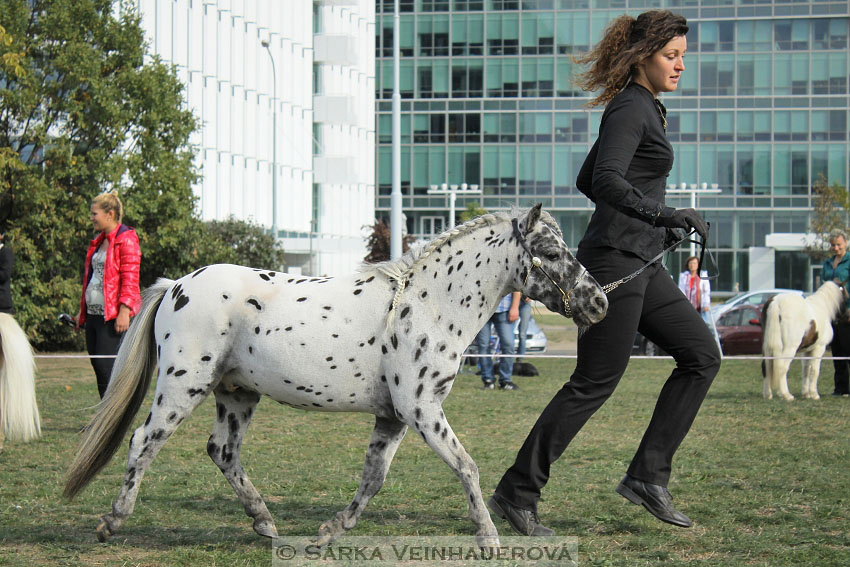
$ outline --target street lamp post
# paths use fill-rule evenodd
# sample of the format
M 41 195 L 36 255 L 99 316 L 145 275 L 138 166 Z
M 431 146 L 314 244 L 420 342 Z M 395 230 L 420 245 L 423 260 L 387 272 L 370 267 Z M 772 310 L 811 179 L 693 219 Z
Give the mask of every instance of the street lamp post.
M 710 186 L 706 183 L 702 183 L 699 189 L 696 184 L 689 185 L 683 182 L 678 186 L 671 184 L 666 191 L 667 194 L 674 194 L 685 193 L 690 194 L 690 207 L 696 210 L 697 206 L 697 195 L 708 194 L 716 194 L 722 191 L 717 183 L 712 183 Z M 696 256 L 696 243 L 692 241 L 690 244 L 690 256 Z
M 401 154 L 400 138 L 401 134 L 401 121 L 400 69 L 400 25 L 399 0 L 395 0 L 393 15 L 393 76 L 392 107 L 392 177 L 390 231 L 391 259 L 397 259 L 401 256 L 403 247 L 402 236 Z
M 459 185 L 455 184 L 449 185 L 445 183 L 439 185 L 431 185 L 427 193 L 430 195 L 449 195 L 450 209 L 447 229 L 455 226 L 455 208 L 456 198 L 458 194 L 464 196 L 481 194 L 478 185 L 474 184 L 470 185 L 463 183 Z
M 273 124 L 272 128 L 273 134 L 272 186 L 272 195 L 273 199 L 272 210 L 272 232 L 275 243 L 278 238 L 278 227 L 277 178 L 278 174 L 277 167 L 277 104 L 278 104 L 276 92 L 276 68 L 274 58 L 270 49 L 270 44 L 268 40 L 262 40 L 261 43 L 269 55 L 271 61 L 273 74 L 273 96 L 272 100 L 273 118 Z

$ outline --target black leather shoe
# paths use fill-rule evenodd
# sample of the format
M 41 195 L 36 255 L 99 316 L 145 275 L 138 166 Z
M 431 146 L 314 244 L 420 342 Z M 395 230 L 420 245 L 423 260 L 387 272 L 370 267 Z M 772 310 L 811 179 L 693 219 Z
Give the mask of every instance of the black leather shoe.
M 539 519 L 536 513 L 531 511 L 515 507 L 496 494 L 495 494 L 487 501 L 487 506 L 493 513 L 507 521 L 514 531 L 522 535 L 531 536 L 550 536 L 554 535 L 554 531 L 540 524 Z
M 681 527 L 691 527 L 692 523 L 689 518 L 674 508 L 671 495 L 666 487 L 643 482 L 626 474 L 617 487 L 616 491 L 634 504 L 641 505 L 658 519 L 664 522 Z

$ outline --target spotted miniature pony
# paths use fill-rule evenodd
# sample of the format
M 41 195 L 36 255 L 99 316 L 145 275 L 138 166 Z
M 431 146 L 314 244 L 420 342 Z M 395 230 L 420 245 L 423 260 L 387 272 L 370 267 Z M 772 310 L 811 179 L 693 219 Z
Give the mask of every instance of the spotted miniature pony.
M 70 468 L 64 494 L 72 498 L 105 466 L 120 444 L 147 391 L 154 368 L 159 369 L 152 411 L 130 439 L 127 472 L 111 512 L 103 516 L 96 532 L 101 541 L 114 534 L 132 512 L 144 472 L 175 429 L 212 392 L 216 399 L 217 415 L 206 450 L 236 492 L 259 535 L 274 537 L 278 533 L 265 503 L 242 469 L 240 446 L 261 394 L 297 409 L 366 412 L 377 415 L 358 491 L 350 505 L 320 526 L 318 543 L 323 545 L 354 526 L 367 503 L 381 488 L 396 449 L 411 426 L 461 479 L 480 545 L 498 545 L 498 534 L 481 497 L 477 468 L 451 428 L 440 406 L 452 387 L 464 350 L 504 295 L 520 289 L 562 315 L 568 312 L 583 327 L 603 319 L 608 302 L 599 285 L 570 253 L 555 222 L 539 205 L 513 218 L 505 213 L 488 214 L 455 227 L 398 260 L 363 268 L 358 274 L 341 277 L 305 277 L 229 265 L 208 266 L 176 281 L 160 280 L 145 292 L 144 305 L 122 343 L 106 395 Z

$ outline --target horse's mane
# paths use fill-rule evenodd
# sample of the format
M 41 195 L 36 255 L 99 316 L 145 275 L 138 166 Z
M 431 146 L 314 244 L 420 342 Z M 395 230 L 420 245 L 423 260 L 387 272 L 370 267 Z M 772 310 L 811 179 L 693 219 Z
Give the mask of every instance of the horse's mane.
M 820 299 L 825 302 L 825 306 L 831 309 L 835 308 L 835 312 L 839 311 L 844 301 L 844 296 L 842 290 L 843 286 L 832 281 L 828 281 L 821 285 L 809 298 L 812 299 Z
M 398 286 L 393 299 L 391 308 L 388 315 L 387 325 L 388 329 L 393 323 L 395 310 L 405 289 L 409 277 L 415 268 L 427 260 L 432 253 L 448 242 L 485 226 L 490 226 L 509 221 L 518 215 L 518 209 L 512 208 L 510 212 L 498 212 L 485 214 L 449 229 L 424 244 L 412 246 L 403 256 L 396 260 L 391 260 L 374 264 L 362 264 L 358 272 L 367 273 L 378 272 L 397 282 Z M 559 226 L 547 212 L 542 210 L 540 220 L 548 226 L 562 238 L 562 233 Z

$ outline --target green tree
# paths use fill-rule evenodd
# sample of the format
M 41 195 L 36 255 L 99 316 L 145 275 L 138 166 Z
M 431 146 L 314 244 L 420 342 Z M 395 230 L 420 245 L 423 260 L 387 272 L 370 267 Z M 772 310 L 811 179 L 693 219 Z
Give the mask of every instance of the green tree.
M 271 270 L 281 270 L 284 264 L 284 250 L 276 244 L 270 232 L 258 224 L 232 218 L 225 221 L 212 221 L 206 224 L 210 239 L 225 244 L 207 257 L 208 263 L 230 263 Z
M 461 212 L 460 217 L 460 222 L 466 222 L 475 218 L 482 215 L 487 214 L 488 211 L 480 206 L 477 202 L 467 201 L 465 209 Z
M 813 209 L 809 231 L 815 235 L 815 241 L 806 245 L 806 251 L 814 260 L 822 260 L 831 254 L 829 247 L 828 235 L 830 231 L 837 228 L 847 231 L 850 218 L 850 194 L 847 189 L 836 182 L 830 185 L 821 173 L 813 186 Z
M 183 98 L 183 88 L 174 71 L 155 56 L 145 61 L 146 49 L 143 32 L 129 2 L 115 6 L 113 0 L 0 0 L 0 24 L 4 28 L 0 44 L 0 222 L 6 226 L 17 257 L 13 291 L 20 322 L 37 348 L 66 348 L 80 345 L 67 330 L 55 324 L 59 311 L 76 312 L 80 293 L 84 253 L 93 234 L 88 218 L 91 199 L 106 188 L 116 188 L 125 204 L 124 222 L 138 230 L 143 252 L 142 286 L 150 285 L 158 276 L 179 277 L 224 253 L 198 216 L 191 187 L 196 175 L 188 142 L 196 123 Z

